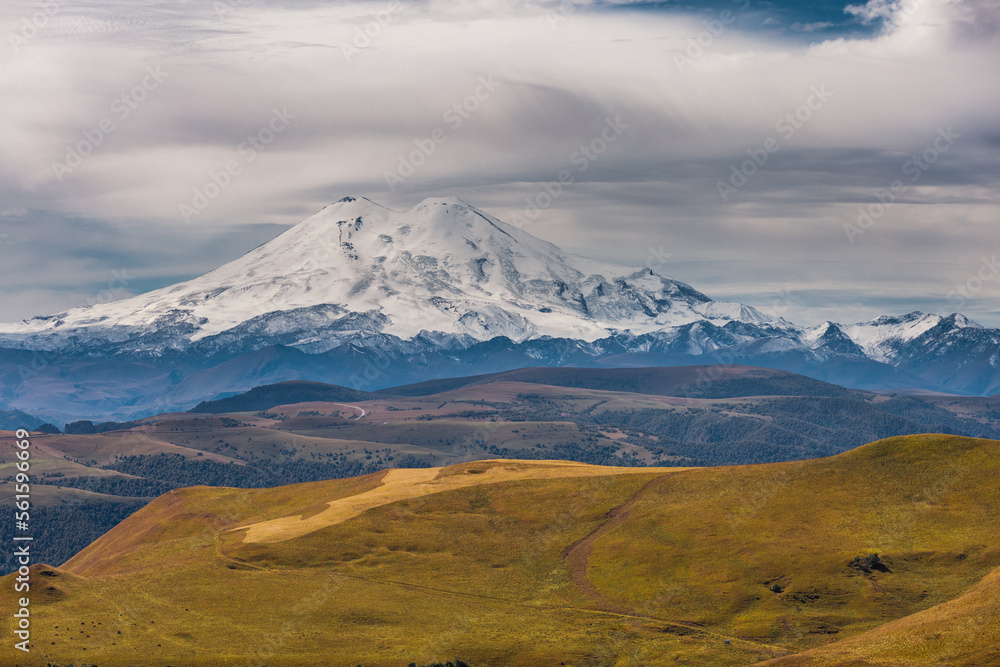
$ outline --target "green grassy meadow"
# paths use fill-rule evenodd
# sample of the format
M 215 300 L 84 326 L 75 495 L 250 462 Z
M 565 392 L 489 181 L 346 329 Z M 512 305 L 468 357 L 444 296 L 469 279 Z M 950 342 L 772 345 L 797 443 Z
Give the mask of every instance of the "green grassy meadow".
M 27 658 L 3 646 L 0 663 L 30 665 L 407 665 L 461 659 L 472 665 L 750 665 L 773 660 L 780 665 L 989 665 L 997 632 L 997 569 L 1000 565 L 1000 442 L 926 434 L 887 439 L 832 457 L 798 462 L 692 469 L 621 469 L 579 465 L 573 476 L 527 479 L 524 470 L 545 468 L 545 462 L 482 461 L 442 468 L 432 484 L 459 475 L 467 485 L 386 503 L 292 539 L 248 543 L 239 527 L 287 516 L 314 517 L 332 504 L 379 491 L 386 473 L 263 489 L 188 488 L 169 492 L 132 516 L 59 568 L 37 567 L 32 591 L 33 651 Z M 851 566 L 854 557 L 879 553 L 881 568 L 866 572 Z M 0 594 L 13 605 L 10 576 Z

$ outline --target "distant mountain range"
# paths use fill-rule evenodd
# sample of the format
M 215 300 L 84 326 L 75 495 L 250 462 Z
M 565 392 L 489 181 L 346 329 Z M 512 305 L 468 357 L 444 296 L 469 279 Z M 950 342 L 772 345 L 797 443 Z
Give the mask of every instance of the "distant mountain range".
M 362 391 L 434 379 L 538 366 L 618 367 L 718 363 L 743 364 L 787 370 L 853 388 L 987 395 L 1000 391 L 1000 330 L 985 328 L 957 313 L 945 316 L 915 313 L 848 325 L 831 322 L 804 328 L 744 304 L 715 301 L 690 286 L 646 268 L 628 269 L 575 256 L 453 198 L 427 200 L 402 213 L 367 200 L 348 197 L 330 206 L 244 256 L 198 278 L 124 300 L 0 325 L 0 408 L 17 409 L 52 420 L 83 418 L 121 419 L 181 409 L 268 383 L 299 379 L 331 382 Z
M 557 460 L 612 466 L 703 466 L 757 464 L 832 456 L 876 439 L 927 432 L 1000 439 L 1000 397 L 890 396 L 844 388 L 784 371 L 728 365 L 659 368 L 528 368 L 485 375 L 437 380 L 368 392 L 309 381 L 290 381 L 258 387 L 241 394 L 199 404 L 189 412 L 154 416 L 124 423 L 79 421 L 67 425 L 64 433 L 34 433 L 33 468 L 38 470 L 38 523 L 46 528 L 36 538 L 38 560 L 62 563 L 152 497 L 183 486 L 263 487 L 373 474 L 389 469 L 435 466 L 488 459 Z M 0 467 L 16 462 L 13 429 L 27 416 L 9 416 L 17 421 L 0 430 Z M 0 575 L 17 569 L 15 553 L 0 554 Z M 10 541 L 17 533 L 13 522 L 0 523 L 0 540 Z M 0 476 L 0 490 L 14 496 L 14 475 Z

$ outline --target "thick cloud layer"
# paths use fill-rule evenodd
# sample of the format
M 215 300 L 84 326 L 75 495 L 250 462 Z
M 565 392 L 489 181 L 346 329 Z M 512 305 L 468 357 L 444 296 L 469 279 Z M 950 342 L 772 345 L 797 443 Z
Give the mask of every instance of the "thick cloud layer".
M 391 206 L 407 207 L 428 196 L 454 194 L 571 251 L 625 264 L 653 266 L 718 298 L 739 299 L 802 323 L 857 320 L 886 312 L 961 310 L 984 324 L 1000 325 L 998 268 L 988 269 L 999 250 L 1000 10 L 991 0 L 876 0 L 846 8 L 820 3 L 812 16 L 744 0 L 673 12 L 645 2 L 236 2 L 55 2 L 5 4 L 0 11 L 0 95 L 0 290 L 5 321 L 149 289 L 210 270 L 345 194 L 363 195 Z M 554 184 L 566 169 L 572 182 Z

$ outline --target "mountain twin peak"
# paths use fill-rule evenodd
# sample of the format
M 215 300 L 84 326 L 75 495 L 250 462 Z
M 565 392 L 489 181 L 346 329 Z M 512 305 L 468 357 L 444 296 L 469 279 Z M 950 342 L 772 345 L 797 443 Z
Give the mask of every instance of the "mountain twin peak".
M 741 303 L 717 302 L 688 285 L 646 268 L 629 268 L 576 256 L 453 197 L 428 199 L 402 212 L 363 198 L 344 197 L 239 258 L 197 278 L 119 301 L 0 326 L 0 350 L 43 350 L 66 361 L 51 362 L 45 373 L 61 375 L 59 381 L 26 382 L 10 391 L 10 406 L 46 405 L 58 396 L 89 396 L 133 414 L 152 410 L 142 406 L 169 391 L 192 403 L 267 381 L 308 378 L 363 388 L 534 365 L 682 365 L 726 362 L 790 370 L 850 386 L 876 389 L 901 388 L 981 394 L 1000 392 L 1000 331 L 983 327 L 958 314 L 942 316 L 916 312 L 852 324 L 825 323 L 804 328 Z M 95 375 L 77 363 L 80 358 L 146 363 L 151 377 L 142 387 L 94 389 Z
M 164 343 L 175 346 L 225 332 L 271 312 L 298 313 L 314 327 L 334 322 L 355 324 L 341 329 L 342 334 L 361 331 L 386 333 L 408 340 L 422 331 L 466 335 L 483 341 L 501 335 L 517 341 L 546 336 L 593 340 L 622 330 L 640 334 L 702 320 L 724 323 L 734 319 L 755 323 L 778 322 L 748 306 L 715 302 L 689 286 L 645 268 L 625 268 L 572 255 L 453 197 L 425 200 L 407 211 L 397 212 L 364 198 L 345 197 L 238 259 L 198 278 L 114 303 L 96 305 L 0 328 L 0 333 L 25 335 L 83 333 L 99 336 L 164 326 L 177 334 Z

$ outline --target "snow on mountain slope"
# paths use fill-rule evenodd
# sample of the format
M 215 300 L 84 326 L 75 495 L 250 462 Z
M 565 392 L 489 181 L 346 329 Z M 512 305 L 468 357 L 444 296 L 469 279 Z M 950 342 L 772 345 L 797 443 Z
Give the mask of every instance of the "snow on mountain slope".
M 645 333 L 705 320 L 721 326 L 730 321 L 789 329 L 792 325 L 741 304 L 716 302 L 687 285 L 645 269 L 629 269 L 570 255 L 522 230 L 502 222 L 454 198 L 429 199 L 404 212 L 393 211 L 368 200 L 345 197 L 246 255 L 198 278 L 127 299 L 0 326 L 0 342 L 6 346 L 59 347 L 75 341 L 95 339 L 153 353 L 167 347 L 178 348 L 226 332 L 276 337 L 284 344 L 307 345 L 314 351 L 335 346 L 335 339 L 360 333 L 387 333 L 407 341 L 423 331 L 465 335 L 484 341 L 502 335 L 516 341 L 549 336 L 592 341 L 616 332 Z
M 738 303 L 717 302 L 687 285 L 644 268 L 631 269 L 577 257 L 452 198 L 427 200 L 407 211 L 394 211 L 367 200 L 344 198 L 240 258 L 197 278 L 124 300 L 0 326 L 0 405 L 55 419 L 126 419 L 191 407 L 200 401 L 282 380 L 311 379 L 365 389 L 534 366 L 658 366 L 733 363 L 788 370 L 846 386 L 882 390 L 912 389 L 990 395 L 1000 392 L 1000 330 L 984 328 L 958 314 L 941 316 L 918 313 L 847 325 L 830 322 L 805 329 Z
M 872 359 L 883 362 L 891 362 L 901 347 L 927 333 L 944 322 L 946 318 L 938 315 L 921 313 L 916 311 L 902 316 L 883 316 L 871 321 L 847 325 L 835 325 L 864 351 L 865 355 Z M 970 328 L 982 329 L 983 327 L 959 314 L 955 314 L 946 319 L 954 318 L 954 329 Z

